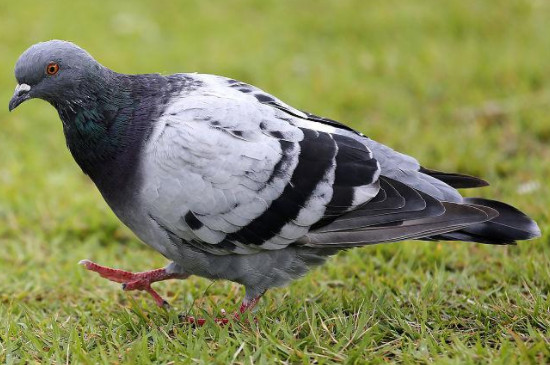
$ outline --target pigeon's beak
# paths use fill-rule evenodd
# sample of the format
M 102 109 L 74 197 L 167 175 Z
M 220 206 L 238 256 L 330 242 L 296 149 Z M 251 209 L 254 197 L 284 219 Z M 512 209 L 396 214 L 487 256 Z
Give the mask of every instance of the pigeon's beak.
M 18 84 L 11 99 L 9 103 L 9 110 L 10 112 L 14 109 L 19 105 L 30 98 L 30 94 L 29 93 L 31 89 L 30 85 L 24 84 Z

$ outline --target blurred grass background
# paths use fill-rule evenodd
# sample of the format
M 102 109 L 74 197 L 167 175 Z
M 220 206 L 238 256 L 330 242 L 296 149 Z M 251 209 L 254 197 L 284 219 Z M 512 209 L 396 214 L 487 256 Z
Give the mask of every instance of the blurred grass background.
M 247 363 L 419 362 L 424 363 L 548 363 L 550 356 L 550 252 L 548 179 L 550 175 L 550 2 L 543 0 L 469 1 L 284 1 L 236 1 L 0 2 L 0 101 L 0 113 L 0 363 L 146 363 L 150 362 Z M 531 214 L 540 224 L 544 237 L 511 248 L 469 244 L 409 242 L 356 249 L 342 254 L 289 287 L 270 291 L 262 302 L 257 324 L 220 328 L 212 324 L 196 330 L 179 322 L 177 314 L 190 310 L 196 315 L 234 309 L 241 299 L 241 288 L 226 282 L 211 283 L 201 278 L 156 285 L 175 308 L 168 312 L 156 309 L 148 296 L 125 292 L 76 265 L 81 258 L 89 258 L 106 265 L 141 271 L 166 264 L 162 257 L 140 243 L 112 214 L 91 182 L 80 172 L 66 148 L 56 110 L 40 100 L 26 103 L 11 114 L 6 111 L 15 83 L 12 69 L 19 55 L 32 43 L 57 38 L 73 41 L 88 50 L 98 61 L 121 73 L 196 72 L 220 74 L 254 84 L 296 107 L 348 123 L 373 138 L 418 158 L 427 167 L 479 175 L 492 183 L 491 187 L 467 193 L 504 200 Z

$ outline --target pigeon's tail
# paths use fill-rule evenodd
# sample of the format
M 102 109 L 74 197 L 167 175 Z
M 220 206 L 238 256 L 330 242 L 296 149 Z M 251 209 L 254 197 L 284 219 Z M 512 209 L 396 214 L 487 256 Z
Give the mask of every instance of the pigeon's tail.
M 513 244 L 517 241 L 522 240 L 526 240 L 538 237 L 542 234 L 539 228 L 535 221 L 516 208 L 502 202 L 479 198 L 464 198 L 465 203 L 488 207 L 497 211 L 499 215 L 489 221 L 467 227 L 460 230 L 430 237 L 430 239 L 475 242 L 487 244 L 498 244 L 502 245 Z
M 449 240 L 478 242 L 490 244 L 512 244 L 516 241 L 534 238 L 540 236 L 540 231 L 536 223 L 517 209 L 504 203 L 480 198 L 464 198 L 462 203 L 443 202 L 400 182 L 384 177 L 380 177 L 380 190 L 377 196 L 360 208 L 338 217 L 331 222 L 309 233 L 298 242 L 311 247 L 334 247 L 345 248 L 387 242 L 391 242 L 415 239 L 420 240 Z M 462 186 L 466 178 L 460 177 Z M 458 177 L 452 176 L 455 181 Z

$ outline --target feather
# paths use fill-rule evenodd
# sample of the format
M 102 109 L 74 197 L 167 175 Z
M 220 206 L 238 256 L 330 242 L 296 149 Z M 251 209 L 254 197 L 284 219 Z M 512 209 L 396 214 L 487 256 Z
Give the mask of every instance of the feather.
M 474 206 L 449 203 L 443 203 L 445 210 L 443 214 L 436 216 L 425 218 L 408 220 L 404 221 L 399 225 L 384 225 L 349 231 L 320 233 L 312 232 L 299 240 L 300 243 L 310 247 L 316 247 L 325 246 L 345 248 L 385 242 L 392 242 L 411 239 L 418 239 L 423 237 L 436 235 L 460 229 L 470 225 L 487 221 L 490 217 L 485 211 Z
M 478 208 L 483 207 L 491 209 L 497 212 L 497 215 L 493 217 L 490 221 L 466 227 L 456 232 L 452 232 L 430 238 L 438 240 L 454 240 L 467 241 L 490 244 L 513 244 L 519 240 L 528 240 L 540 236 L 541 232 L 536 223 L 522 212 L 515 208 L 507 204 L 497 201 L 480 198 L 464 198 L 465 202 L 469 204 L 474 204 Z
M 447 173 L 421 167 L 419 172 L 429 175 L 437 179 L 442 181 L 456 189 L 467 188 L 471 188 L 484 187 L 489 185 L 488 182 L 480 178 L 469 175 L 456 173 Z
M 358 209 L 339 217 L 331 223 L 327 225 L 315 230 L 314 233 L 321 233 L 364 229 L 371 226 L 381 226 L 402 221 L 431 217 L 435 217 L 445 213 L 445 209 L 442 203 L 426 194 L 417 191 L 405 185 L 387 178 L 381 178 L 381 190 L 390 190 L 389 187 L 394 187 L 393 193 L 398 193 L 404 200 L 405 204 L 401 204 L 398 200 L 386 199 L 387 203 L 395 202 L 398 205 L 393 205 L 387 204 L 384 209 L 380 209 L 380 203 L 375 203 L 379 208 L 375 210 L 369 208 L 370 202 Z

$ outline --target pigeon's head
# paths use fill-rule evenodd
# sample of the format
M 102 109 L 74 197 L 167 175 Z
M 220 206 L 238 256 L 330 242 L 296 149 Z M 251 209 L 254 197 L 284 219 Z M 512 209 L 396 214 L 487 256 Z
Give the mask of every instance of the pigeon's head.
M 91 55 L 81 48 L 70 42 L 57 40 L 53 40 L 35 44 L 25 51 L 19 58 L 15 67 L 15 76 L 18 83 L 13 96 L 9 103 L 9 110 L 12 110 L 25 101 L 34 98 L 39 98 L 55 104 L 65 100 L 74 99 L 77 95 L 77 91 L 82 85 L 101 73 L 103 68 Z

